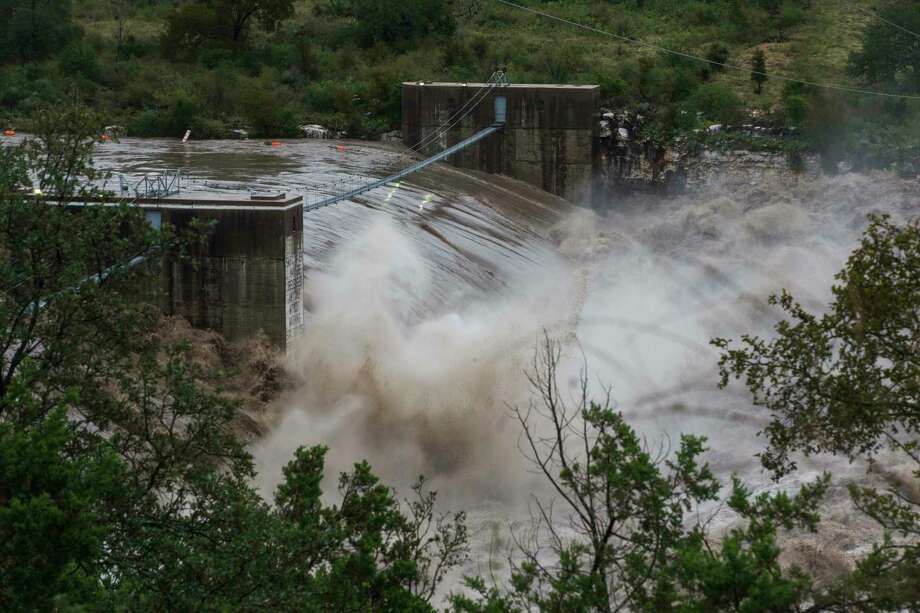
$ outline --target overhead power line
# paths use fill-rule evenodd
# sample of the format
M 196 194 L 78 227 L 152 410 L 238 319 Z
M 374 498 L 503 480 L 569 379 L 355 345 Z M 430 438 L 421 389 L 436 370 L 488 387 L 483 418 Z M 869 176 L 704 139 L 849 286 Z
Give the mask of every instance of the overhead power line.
M 883 17 L 876 12 L 864 8 L 854 3 L 853 7 L 859 11 L 876 19 L 888 25 L 913 36 L 920 38 L 920 34 L 906 28 L 894 22 Z
M 789 77 L 753 70 L 739 65 L 720 62 L 696 55 L 671 49 L 652 43 L 626 36 L 617 34 L 570 20 L 507 0 L 494 0 L 504 5 L 591 32 L 655 50 L 663 53 L 685 58 L 728 69 L 742 71 L 747 73 L 766 76 L 771 79 L 848 93 L 911 100 L 920 100 L 920 96 L 867 90 L 829 83 L 816 82 Z
M 409 147 L 413 152 L 422 153 L 423 149 L 437 141 L 445 134 L 478 108 L 488 95 L 498 84 L 498 78 L 497 73 L 492 75 L 489 81 L 485 84 L 471 97 L 452 116 L 448 118 L 440 128 L 426 137 L 421 139 L 418 143 Z

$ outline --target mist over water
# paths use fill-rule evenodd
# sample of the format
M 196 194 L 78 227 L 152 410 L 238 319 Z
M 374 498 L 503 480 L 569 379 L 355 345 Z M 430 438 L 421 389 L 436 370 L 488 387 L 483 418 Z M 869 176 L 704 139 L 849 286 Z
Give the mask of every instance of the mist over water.
M 504 404 L 520 398 L 524 360 L 541 329 L 566 317 L 573 309 L 574 288 L 564 261 L 549 257 L 524 278 L 510 279 L 505 291 L 496 296 L 481 294 L 448 302 L 453 305 L 423 318 L 415 318 L 413 304 L 427 295 L 432 286 L 432 274 L 418 250 L 387 220 L 371 224 L 353 243 L 340 246 L 326 271 L 313 274 L 305 288 L 313 305 L 305 336 L 292 358 L 295 368 L 308 382 L 273 434 L 255 449 L 265 477 L 298 446 L 307 443 L 330 445 L 330 467 L 345 471 L 357 458 L 368 458 L 383 478 L 404 490 L 420 473 L 433 477 L 435 486 L 456 504 L 482 497 L 507 500 L 520 477 L 514 433 Z
M 676 441 L 681 433 L 706 435 L 713 449 L 707 457 L 720 477 L 739 472 L 757 488 L 791 487 L 830 467 L 839 480 L 859 479 L 866 468 L 816 458 L 779 484 L 772 484 L 755 457 L 765 442 L 756 435 L 766 422 L 740 386 L 717 390 L 717 353 L 709 344 L 710 338 L 770 333 L 781 312 L 767 306 L 768 295 L 785 288 L 810 310 L 823 310 L 834 276 L 856 244 L 870 212 L 883 212 L 901 220 L 919 213 L 920 185 L 884 174 L 856 174 L 782 181 L 766 177 L 755 183 L 714 184 L 702 192 L 668 200 L 644 197 L 613 203 L 604 215 L 571 207 L 553 197 L 512 181 L 438 166 L 417 175 L 396 191 L 378 190 L 355 202 L 305 214 L 306 332 L 290 361 L 306 383 L 276 413 L 269 435 L 253 445 L 263 493 L 270 497 L 293 450 L 302 445 L 328 445 L 326 491 L 333 491 L 337 474 L 366 458 L 380 477 L 404 493 L 420 473 L 430 477 L 444 508 L 469 510 L 474 534 L 470 572 L 479 572 L 506 524 L 522 517 L 530 496 L 547 494 L 518 451 L 519 427 L 508 406 L 527 403 L 531 395 L 524 375 L 543 330 L 566 343 L 561 381 L 573 387 L 586 363 L 593 394 L 611 386 L 617 406 L 650 442 Z M 206 170 L 210 180 L 293 190 L 304 184 L 351 174 L 379 176 L 397 160 L 392 152 L 363 145 L 338 158 L 331 143 L 290 143 L 276 151 L 249 144 L 198 144 L 180 154 Z M 859 548 L 841 487 L 827 500 L 835 547 Z M 175 165 L 174 145 L 168 144 L 156 164 Z M 117 164 L 111 148 L 104 163 Z

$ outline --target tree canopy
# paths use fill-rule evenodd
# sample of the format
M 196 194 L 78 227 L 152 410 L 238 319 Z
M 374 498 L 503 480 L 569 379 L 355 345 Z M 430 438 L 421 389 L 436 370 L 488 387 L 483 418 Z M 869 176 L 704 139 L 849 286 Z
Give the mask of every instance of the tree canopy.
M 238 404 L 211 387 L 190 356 L 188 343 L 161 340 L 157 295 L 157 263 L 166 252 L 177 258 L 206 228 L 193 229 L 187 237 L 149 227 L 140 208 L 130 206 L 67 208 L 57 197 L 96 195 L 89 155 L 101 126 L 84 112 L 46 112 L 36 137 L 0 150 L 0 376 L 0 606 L 4 611 L 67 610 L 395 610 L 426 611 L 443 574 L 463 560 L 467 538 L 463 514 L 443 515 L 435 511 L 435 497 L 421 479 L 405 503 L 361 461 L 339 479 L 339 504 L 321 502 L 325 448 L 300 448 L 286 468 L 273 504 L 262 499 L 252 487 L 253 462 L 237 432 Z
M 772 297 L 770 303 L 779 306 L 789 318 L 777 323 L 775 339 L 743 336 L 739 347 L 722 338 L 713 342 L 724 351 L 720 364 L 724 386 L 733 378 L 743 378 L 756 404 L 768 410 L 772 419 L 764 431 L 769 446 L 761 456 L 764 465 L 779 476 L 795 470 L 797 454 L 833 453 L 850 460 L 876 461 L 886 448 L 913 466 L 912 479 L 920 482 L 920 278 L 920 218 L 899 225 L 886 216 L 873 216 L 858 248 L 853 252 L 832 288 L 833 300 L 825 314 L 808 313 L 787 291 Z M 885 539 L 860 565 L 855 575 L 833 597 L 854 610 L 893 610 L 920 607 L 920 589 L 915 578 L 920 575 L 920 500 L 909 480 L 904 482 L 896 480 L 883 492 L 871 487 L 850 486 L 855 506 L 878 522 L 885 532 Z
M 862 78 L 871 83 L 895 88 L 904 93 L 920 93 L 920 46 L 918 36 L 920 32 L 920 11 L 913 0 L 900 0 L 883 6 L 878 11 L 880 19 L 871 21 L 864 33 L 861 50 L 851 54 L 849 65 L 851 74 Z

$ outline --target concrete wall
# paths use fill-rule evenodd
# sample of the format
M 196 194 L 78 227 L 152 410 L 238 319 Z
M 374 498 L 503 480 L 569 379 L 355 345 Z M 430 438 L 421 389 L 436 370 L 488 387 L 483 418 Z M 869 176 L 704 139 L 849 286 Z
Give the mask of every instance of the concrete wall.
M 514 177 L 575 202 L 591 200 L 591 180 L 599 161 L 599 87 L 593 86 L 542 85 L 512 85 L 494 88 L 475 110 L 435 142 L 423 149 L 425 154 L 432 154 L 473 134 L 494 122 L 494 98 L 501 95 L 507 98 L 507 124 L 504 130 L 453 156 L 450 162 L 458 166 Z M 481 91 L 482 84 L 436 83 L 403 83 L 402 115 L 404 145 L 414 147 L 437 132 L 456 114 L 463 115 L 465 105 Z
M 163 309 L 167 314 L 184 316 L 195 326 L 218 331 L 231 341 L 251 336 L 262 329 L 276 346 L 286 349 L 302 330 L 303 322 L 302 290 L 303 286 L 303 208 L 298 197 L 296 204 L 259 206 L 228 203 L 221 206 L 152 209 L 161 214 L 161 223 L 169 223 L 181 231 L 195 220 L 215 222 L 206 245 L 195 248 L 191 258 L 182 262 L 167 258 L 163 265 Z

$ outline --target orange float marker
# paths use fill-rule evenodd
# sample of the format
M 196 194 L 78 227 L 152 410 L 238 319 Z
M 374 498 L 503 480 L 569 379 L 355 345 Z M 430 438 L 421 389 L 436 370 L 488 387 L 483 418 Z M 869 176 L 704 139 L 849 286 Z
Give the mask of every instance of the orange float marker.
M 16 132 L 13 130 L 8 130 L 10 129 L 3 131 L 3 135 L 7 137 L 12 137 L 16 135 Z
M 276 140 L 271 142 L 271 146 L 274 147 L 281 147 L 282 145 L 283 144 L 279 141 Z

